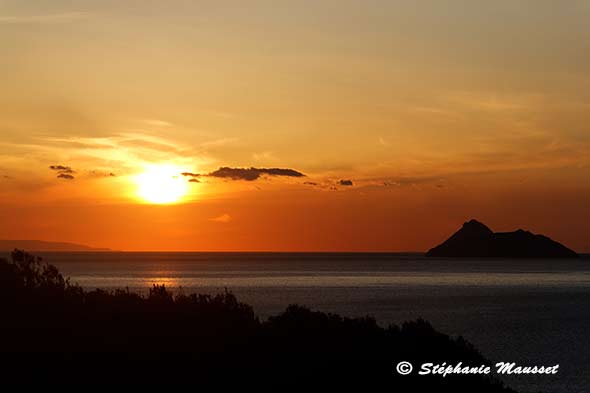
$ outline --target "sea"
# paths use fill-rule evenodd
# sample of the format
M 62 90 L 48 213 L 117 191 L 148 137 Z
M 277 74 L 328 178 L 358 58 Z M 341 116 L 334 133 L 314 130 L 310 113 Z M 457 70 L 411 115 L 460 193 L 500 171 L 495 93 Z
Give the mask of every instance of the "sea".
M 514 375 L 501 377 L 508 385 L 521 392 L 559 392 L 576 393 L 590 391 L 590 254 L 569 260 L 517 259 L 462 259 L 428 258 L 416 253 L 222 253 L 194 252 L 53 252 L 40 254 L 46 262 L 56 265 L 65 276 L 87 289 L 100 288 L 104 289 L 125 288 L 145 294 L 155 284 L 186 293 L 215 293 L 231 290 L 240 300 L 252 305 L 261 319 L 277 314 L 291 304 L 304 305 L 312 309 L 349 316 L 372 316 L 383 326 L 420 318 L 428 320 L 437 330 L 455 337 L 463 336 L 493 362 L 514 362 L 518 365 L 560 366 L 556 375 Z

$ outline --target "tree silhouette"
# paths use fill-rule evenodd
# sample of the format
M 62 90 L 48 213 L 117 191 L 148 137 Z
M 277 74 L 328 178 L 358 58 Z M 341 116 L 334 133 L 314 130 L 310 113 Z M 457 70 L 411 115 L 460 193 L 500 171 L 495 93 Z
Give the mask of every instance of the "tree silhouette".
M 481 376 L 401 376 L 393 371 L 398 361 L 420 362 L 457 361 L 473 365 L 490 364 L 483 356 L 462 338 L 454 339 L 436 331 L 427 321 L 419 320 L 381 328 L 372 317 L 351 318 L 315 311 L 296 305 L 289 305 L 285 311 L 264 321 L 258 320 L 251 306 L 241 302 L 229 291 L 215 295 L 172 293 L 164 286 L 153 285 L 147 296 L 141 296 L 126 289 L 86 291 L 63 277 L 55 267 L 21 250 L 14 250 L 9 261 L 0 260 L 0 306 L 3 318 L 0 327 L 0 350 L 3 354 L 2 383 L 86 383 L 90 382 L 121 383 L 190 383 L 201 388 L 205 386 L 244 388 L 328 390 L 357 388 L 362 391 L 384 388 L 394 391 L 512 392 L 495 379 Z

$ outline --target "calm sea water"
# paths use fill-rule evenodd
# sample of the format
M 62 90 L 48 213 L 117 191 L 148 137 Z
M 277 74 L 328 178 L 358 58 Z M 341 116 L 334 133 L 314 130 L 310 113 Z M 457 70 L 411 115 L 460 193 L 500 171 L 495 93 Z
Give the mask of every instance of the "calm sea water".
M 185 292 L 215 293 L 227 288 L 235 293 L 239 299 L 252 305 L 262 318 L 282 311 L 288 304 L 297 303 L 324 311 L 350 316 L 373 315 L 382 325 L 395 324 L 419 317 L 429 320 L 438 330 L 454 336 L 462 335 L 493 361 L 508 361 L 526 365 L 560 365 L 560 373 L 554 376 L 523 376 L 504 378 L 511 386 L 523 392 L 586 392 L 590 384 L 590 256 L 585 256 L 577 260 L 516 260 L 502 259 L 486 260 L 428 259 L 418 254 L 266 253 L 43 253 L 45 260 L 56 265 L 75 282 L 87 288 L 128 288 L 145 293 L 152 284 L 163 284 L 173 289 L 183 288 Z

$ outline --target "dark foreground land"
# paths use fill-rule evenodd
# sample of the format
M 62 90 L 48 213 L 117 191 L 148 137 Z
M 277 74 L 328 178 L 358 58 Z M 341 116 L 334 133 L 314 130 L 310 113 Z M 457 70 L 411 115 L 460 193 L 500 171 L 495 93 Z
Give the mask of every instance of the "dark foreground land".
M 402 360 L 418 365 L 425 362 L 454 364 L 460 361 L 465 365 L 477 366 L 490 363 L 463 338 L 453 339 L 434 330 L 428 322 L 420 320 L 405 323 L 401 326 L 379 327 L 373 318 L 345 318 L 292 305 L 279 315 L 260 322 L 250 306 L 239 302 L 230 292 L 217 295 L 178 294 L 174 296 L 163 287 L 154 286 L 146 298 L 124 290 L 112 292 L 97 290 L 88 292 L 64 279 L 57 269 L 22 251 L 13 251 L 10 261 L 0 260 L 0 302 L 2 321 L 0 328 L 1 384 L 79 384 L 88 385 L 119 383 L 142 384 L 186 384 L 197 388 L 205 386 L 286 390 L 351 389 L 397 391 L 477 392 L 514 392 L 492 377 L 479 375 L 439 376 L 400 375 L 395 372 L 395 365 Z

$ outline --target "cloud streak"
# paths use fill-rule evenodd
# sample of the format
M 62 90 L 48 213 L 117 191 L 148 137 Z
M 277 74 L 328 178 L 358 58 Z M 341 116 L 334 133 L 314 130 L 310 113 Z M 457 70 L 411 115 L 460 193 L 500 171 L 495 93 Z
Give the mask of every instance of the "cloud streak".
M 0 24 L 28 24 L 51 23 L 55 23 L 66 22 L 74 20 L 82 19 L 88 17 L 88 13 L 82 12 L 64 12 L 66 13 L 61 13 L 42 15 L 20 15 L 4 16 L 0 16 Z
M 182 176 L 195 178 L 201 176 L 201 175 L 197 173 L 187 172 L 182 172 L 181 174 Z
M 69 166 L 58 165 L 52 165 L 48 167 L 51 168 L 49 169 L 63 173 L 66 173 L 71 174 L 76 172 Z
M 304 174 L 295 170 L 286 168 L 257 168 L 253 167 L 247 168 L 242 168 L 220 167 L 219 169 L 208 174 L 207 176 L 235 180 L 255 181 L 264 175 L 271 176 L 294 177 L 304 177 Z
M 257 167 L 243 168 L 221 167 L 214 171 L 206 174 L 190 172 L 182 172 L 181 175 L 190 179 L 187 181 L 196 183 L 200 182 L 198 178 L 203 177 L 211 177 L 223 179 L 235 180 L 254 181 L 263 176 L 284 177 L 304 177 L 306 176 L 302 173 L 293 169 L 285 168 L 255 168 Z
M 56 177 L 59 179 L 72 180 L 74 179 L 73 173 L 74 174 L 76 173 L 71 167 L 63 165 L 51 165 L 50 164 L 49 169 L 58 173 Z
M 88 172 L 88 175 L 91 177 L 97 178 L 112 177 L 116 177 L 117 175 L 115 173 L 106 171 L 94 170 L 92 170 Z
M 221 223 L 229 223 L 231 220 L 232 222 L 232 217 L 228 214 L 226 213 L 208 220 Z

